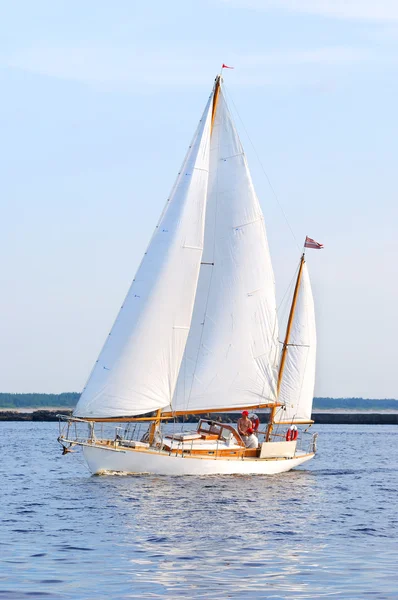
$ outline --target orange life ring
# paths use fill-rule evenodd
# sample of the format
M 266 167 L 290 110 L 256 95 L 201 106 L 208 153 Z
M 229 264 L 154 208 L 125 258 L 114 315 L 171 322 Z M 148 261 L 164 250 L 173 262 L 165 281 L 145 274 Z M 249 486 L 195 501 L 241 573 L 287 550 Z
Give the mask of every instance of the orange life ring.
M 256 418 L 252 420 L 252 429 L 255 431 L 257 431 L 259 427 L 260 423 L 260 422 L 259 418 Z
M 299 431 L 298 433 L 298 429 L 295 429 L 289 428 L 286 433 L 286 441 L 296 441 L 298 437 Z

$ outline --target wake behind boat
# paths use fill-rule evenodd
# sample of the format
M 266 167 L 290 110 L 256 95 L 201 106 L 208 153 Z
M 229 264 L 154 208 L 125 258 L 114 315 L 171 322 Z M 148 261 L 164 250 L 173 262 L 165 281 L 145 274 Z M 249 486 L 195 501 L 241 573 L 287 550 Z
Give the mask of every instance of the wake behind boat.
M 126 298 L 71 418 L 61 416 L 62 426 L 59 439 L 66 453 L 72 445 L 81 445 L 92 473 L 107 471 L 180 475 L 191 474 L 272 474 L 287 471 L 311 459 L 316 451 L 314 438 L 304 443 L 304 431 L 297 440 L 298 425 L 310 426 L 315 374 L 316 340 L 313 298 L 304 253 L 300 261 L 285 338 L 280 354 L 274 278 L 262 212 L 254 189 L 244 152 L 226 103 L 221 76 L 218 76 L 174 187 Z M 270 409 L 269 422 L 264 431 L 240 432 L 230 425 L 209 419 L 200 421 L 195 432 L 167 432 L 162 423 L 188 415 L 262 409 Z M 101 429 L 104 423 L 117 423 L 116 431 L 105 435 Z M 305 247 L 322 247 L 307 237 Z M 143 423 L 150 427 L 144 434 L 140 429 Z

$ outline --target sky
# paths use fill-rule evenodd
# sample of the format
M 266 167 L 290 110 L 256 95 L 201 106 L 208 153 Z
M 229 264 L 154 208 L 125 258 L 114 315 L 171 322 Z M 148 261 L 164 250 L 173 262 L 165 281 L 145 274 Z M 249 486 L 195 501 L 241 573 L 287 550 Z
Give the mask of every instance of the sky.
M 81 391 L 120 307 L 165 202 L 222 62 L 236 67 L 225 73 L 225 84 L 264 213 L 280 302 L 296 269 L 303 240 L 307 234 L 325 245 L 323 251 L 308 251 L 307 258 L 315 295 L 318 335 L 317 396 L 398 398 L 398 371 L 396 359 L 398 275 L 397 258 L 397 181 L 398 3 L 394 0 L 149 0 L 145 2 L 132 0 L 18 0 L 0 3 L 0 191 L 0 291 L 0 392 L 52 392 Z

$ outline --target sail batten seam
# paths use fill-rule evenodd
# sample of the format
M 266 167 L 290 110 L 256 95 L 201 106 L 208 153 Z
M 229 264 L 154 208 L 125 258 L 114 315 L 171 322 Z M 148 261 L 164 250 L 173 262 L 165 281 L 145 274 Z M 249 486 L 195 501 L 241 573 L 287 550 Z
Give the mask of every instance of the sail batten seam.
M 263 216 L 258 217 L 258 218 L 240 225 L 236 225 L 232 227 L 233 230 L 237 230 L 247 226 L 264 220 L 263 217 Z
M 233 158 L 245 155 L 244 154 L 243 150 L 242 152 L 228 156 L 224 157 L 220 157 L 219 161 L 226 161 L 232 158 Z

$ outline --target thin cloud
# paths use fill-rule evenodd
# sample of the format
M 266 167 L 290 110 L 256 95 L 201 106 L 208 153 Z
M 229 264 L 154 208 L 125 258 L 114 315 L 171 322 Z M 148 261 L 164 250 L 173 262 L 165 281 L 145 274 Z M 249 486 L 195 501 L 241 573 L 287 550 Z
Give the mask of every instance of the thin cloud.
M 265 11 L 280 9 L 291 12 L 312 14 L 317 15 L 341 19 L 351 19 L 372 21 L 376 21 L 380 22 L 398 20 L 398 4 L 397 0 L 220 0 L 228 5 Z
M 214 56 L 201 56 L 200 60 L 193 56 L 177 56 L 174 52 L 167 55 L 155 52 L 147 53 L 130 48 L 116 49 L 118 48 L 61 47 L 59 48 L 31 48 L 17 52 L 3 61 L 5 66 L 22 70 L 41 75 L 97 85 L 109 85 L 113 87 L 135 85 L 139 84 L 160 86 L 171 85 L 201 85 L 209 83 L 209 72 L 212 76 L 219 69 L 219 65 L 215 65 Z M 295 80 L 297 67 L 308 72 L 320 65 L 326 68 L 337 64 L 342 67 L 373 60 L 385 60 L 383 56 L 374 56 L 369 50 L 346 47 L 325 47 L 305 50 L 292 49 L 284 51 L 277 50 L 259 54 L 229 55 L 228 61 L 236 67 L 233 76 L 234 84 L 254 85 L 281 84 Z
M 360 62 L 372 59 L 372 54 L 366 50 L 347 47 L 326 47 L 317 49 L 303 50 L 294 50 L 270 52 L 266 54 L 242 57 L 239 62 L 243 66 L 249 66 L 254 67 L 264 65 L 286 65 L 286 66 L 318 64 L 343 64 Z

